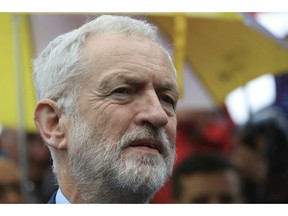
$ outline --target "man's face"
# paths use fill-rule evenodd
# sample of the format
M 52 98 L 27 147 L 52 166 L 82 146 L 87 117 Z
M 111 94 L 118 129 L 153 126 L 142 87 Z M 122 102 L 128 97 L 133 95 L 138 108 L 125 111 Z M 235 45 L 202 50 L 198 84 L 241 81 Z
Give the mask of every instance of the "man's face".
M 196 174 L 182 176 L 180 179 L 181 189 L 182 193 L 178 201 L 180 203 L 238 203 L 242 201 L 241 199 L 240 184 L 238 177 L 234 171 L 222 171 L 210 173 L 194 173 Z
M 140 189 L 155 192 L 165 181 L 167 177 L 171 174 L 174 160 L 175 151 L 176 119 L 175 108 L 178 96 L 177 83 L 175 75 L 170 65 L 167 57 L 157 45 L 149 40 L 137 37 L 118 35 L 103 35 L 88 39 L 85 51 L 88 58 L 91 72 L 79 95 L 78 106 L 78 116 L 74 121 L 71 141 L 68 147 L 72 169 L 74 169 L 74 173 L 84 180 L 83 175 L 86 174 L 85 180 L 90 179 L 92 184 L 100 175 L 105 183 L 113 185 L 118 184 L 123 188 L 129 188 L 135 192 Z M 86 170 L 78 169 L 80 162 Z M 77 174 L 82 171 L 81 175 Z

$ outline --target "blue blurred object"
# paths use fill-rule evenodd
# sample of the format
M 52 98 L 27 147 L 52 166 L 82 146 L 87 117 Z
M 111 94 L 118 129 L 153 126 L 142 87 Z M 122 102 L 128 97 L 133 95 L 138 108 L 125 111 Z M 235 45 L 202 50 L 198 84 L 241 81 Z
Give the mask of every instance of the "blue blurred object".
M 275 76 L 276 89 L 276 93 L 275 106 L 276 106 L 280 108 L 287 114 L 288 114 L 288 73 L 286 72 L 279 75 Z

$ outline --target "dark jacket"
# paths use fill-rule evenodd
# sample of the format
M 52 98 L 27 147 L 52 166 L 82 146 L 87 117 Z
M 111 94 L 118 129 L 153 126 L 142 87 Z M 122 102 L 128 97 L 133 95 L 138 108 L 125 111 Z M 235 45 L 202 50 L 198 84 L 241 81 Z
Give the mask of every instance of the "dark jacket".
M 56 204 L 56 197 L 57 191 L 55 192 L 54 193 L 48 202 L 48 204 Z

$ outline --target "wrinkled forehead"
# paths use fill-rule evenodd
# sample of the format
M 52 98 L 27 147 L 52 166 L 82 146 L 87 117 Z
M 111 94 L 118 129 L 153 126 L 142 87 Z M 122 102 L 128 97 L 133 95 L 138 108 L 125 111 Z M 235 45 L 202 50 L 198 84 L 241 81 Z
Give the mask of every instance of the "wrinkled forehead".
M 172 74 L 174 74 L 176 79 L 176 72 L 173 63 L 169 57 L 169 54 L 164 51 L 159 44 L 147 38 L 136 36 L 127 35 L 121 34 L 99 34 L 88 38 L 85 45 L 85 53 L 88 59 L 96 63 L 95 58 L 100 60 L 113 58 L 113 56 L 120 56 L 124 57 L 133 54 L 140 56 L 145 57 L 153 64 L 153 63 L 157 64 L 160 60 L 163 64 L 168 66 Z

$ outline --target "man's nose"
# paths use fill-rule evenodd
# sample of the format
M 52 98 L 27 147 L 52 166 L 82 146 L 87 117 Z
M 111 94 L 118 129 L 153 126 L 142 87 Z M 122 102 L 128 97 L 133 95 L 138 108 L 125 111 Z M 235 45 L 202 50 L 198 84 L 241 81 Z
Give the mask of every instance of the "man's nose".
M 163 108 L 163 107 L 156 93 L 153 91 L 138 99 L 141 100 L 139 111 L 135 117 L 135 121 L 137 125 L 142 125 L 146 123 L 150 123 L 151 124 L 155 127 L 164 127 L 168 122 L 168 118 L 167 114 Z

